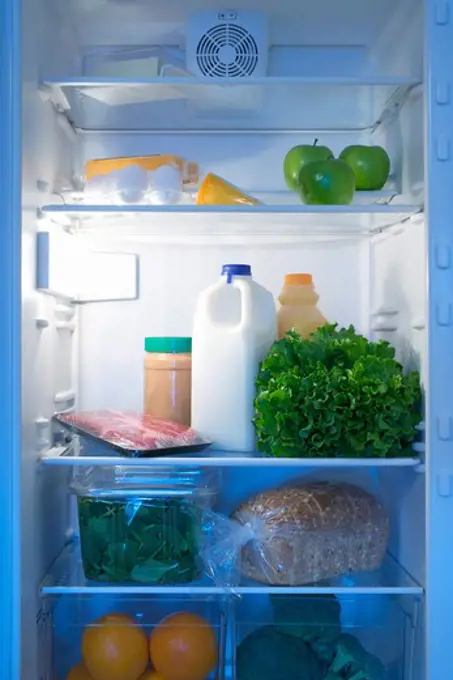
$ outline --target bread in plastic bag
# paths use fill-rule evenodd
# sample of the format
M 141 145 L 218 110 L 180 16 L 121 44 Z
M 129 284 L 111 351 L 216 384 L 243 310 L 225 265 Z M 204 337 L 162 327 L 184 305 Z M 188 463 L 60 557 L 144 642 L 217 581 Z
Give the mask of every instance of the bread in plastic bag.
M 285 586 L 297 586 L 321 581 L 348 573 L 374 570 L 380 566 L 385 556 L 389 535 L 389 519 L 381 503 L 370 493 L 352 484 L 340 482 L 300 482 L 286 485 L 257 494 L 246 501 L 228 518 L 207 514 L 204 523 L 205 542 L 202 556 L 206 569 L 216 582 L 227 587 L 238 585 L 241 575 L 266 584 Z

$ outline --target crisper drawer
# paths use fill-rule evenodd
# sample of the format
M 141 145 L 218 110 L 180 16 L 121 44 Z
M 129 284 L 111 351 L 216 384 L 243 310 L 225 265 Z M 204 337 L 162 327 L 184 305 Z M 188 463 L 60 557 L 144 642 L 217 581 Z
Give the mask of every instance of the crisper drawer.
M 421 642 L 418 612 L 421 603 L 419 599 L 380 595 L 363 596 L 323 594 L 319 595 L 282 595 L 246 596 L 236 603 L 233 628 L 233 677 L 239 680 L 342 680 L 412 680 L 417 647 Z
M 225 606 L 222 598 L 183 596 L 144 596 L 140 597 L 104 595 L 71 597 L 64 596 L 49 603 L 51 611 L 48 620 L 52 630 L 52 658 L 47 661 L 53 667 L 45 669 L 44 680 L 145 680 L 159 680 L 155 675 L 150 675 L 152 668 L 159 669 L 158 676 L 183 680 L 222 680 L 224 676 L 226 629 Z
M 47 615 L 41 621 L 41 679 L 49 680 L 417 680 L 423 646 L 422 600 L 419 596 L 318 594 L 314 595 L 257 594 L 241 596 L 226 594 L 196 596 L 189 593 L 182 595 L 89 595 L 67 596 L 46 600 Z M 81 659 L 92 664 L 93 675 L 87 675 Z

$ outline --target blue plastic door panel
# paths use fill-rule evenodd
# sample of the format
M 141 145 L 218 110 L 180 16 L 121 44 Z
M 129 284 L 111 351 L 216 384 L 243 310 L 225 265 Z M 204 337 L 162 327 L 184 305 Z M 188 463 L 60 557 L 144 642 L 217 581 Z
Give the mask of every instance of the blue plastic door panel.
M 20 676 L 20 428 L 20 371 L 21 343 L 20 339 L 21 303 L 21 132 L 20 94 L 21 90 L 20 55 L 20 28 L 21 0 L 1 0 L 0 5 L 0 670 L 0 676 L 6 680 L 19 680 Z
M 452 565 L 453 561 L 453 5 L 446 0 L 426 0 L 425 26 L 426 58 L 425 78 L 426 116 L 426 155 L 425 174 L 427 189 L 428 257 L 429 272 L 428 335 L 429 377 L 427 407 L 427 551 L 426 600 L 427 680 L 453 679 L 453 667 L 449 660 L 449 651 L 452 645 L 453 593 Z

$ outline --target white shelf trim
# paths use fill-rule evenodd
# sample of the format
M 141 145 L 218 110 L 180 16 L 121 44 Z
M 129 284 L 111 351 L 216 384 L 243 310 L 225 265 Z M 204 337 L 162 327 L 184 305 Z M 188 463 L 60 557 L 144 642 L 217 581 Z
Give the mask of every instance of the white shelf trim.
M 161 206 L 149 205 L 76 205 L 66 205 L 49 204 L 42 207 L 42 214 L 60 214 L 79 217 L 97 215 L 126 214 L 130 215 L 151 214 L 193 214 L 198 215 L 209 214 L 246 215 L 279 214 L 302 215 L 345 215 L 380 214 L 385 215 L 404 214 L 409 217 L 418 212 L 419 208 L 413 205 L 383 205 L 374 203 L 370 205 L 267 205 L 262 204 L 253 206 L 241 205 L 227 205 L 223 206 L 207 205 L 165 205 Z
M 66 448 L 56 447 L 41 454 L 40 461 L 42 465 L 59 466 L 92 466 L 96 467 L 109 466 L 135 467 L 140 466 L 159 467 L 163 466 L 180 467 L 194 466 L 201 467 L 246 467 L 305 468 L 371 468 L 400 467 L 417 468 L 421 463 L 420 459 L 415 457 L 399 458 L 280 458 L 264 457 L 256 453 L 238 453 L 213 450 L 206 451 L 196 456 L 171 456 L 133 458 L 117 456 L 73 456 L 73 450 L 70 446 Z
M 305 111 L 305 117 L 293 115 L 289 109 L 279 118 L 276 133 L 291 128 L 329 130 L 372 130 L 397 114 L 410 92 L 421 83 L 418 79 L 407 77 L 307 77 L 282 75 L 278 76 L 238 78 L 163 77 L 136 79 L 124 78 L 78 77 L 59 79 L 50 78 L 42 81 L 40 88 L 41 96 L 51 100 L 57 111 L 64 113 L 73 129 L 80 132 L 114 130 L 125 132 L 136 130 L 165 130 L 169 124 L 172 129 L 189 126 L 188 133 L 211 128 L 265 130 L 275 127 L 273 121 L 278 113 L 275 106 L 274 88 L 288 89 L 292 99 L 292 110 L 299 111 L 302 102 L 311 96 L 316 96 L 324 88 L 333 103 L 350 88 L 352 98 L 357 101 L 361 90 L 369 104 L 369 110 L 364 112 L 353 106 L 338 119 L 338 111 L 321 119 Z M 225 114 L 236 111 L 247 112 L 247 118 L 241 122 L 241 118 L 225 119 Z M 180 101 L 186 101 L 197 110 L 196 115 L 188 118 L 185 107 L 180 107 Z M 134 114 L 118 115 L 118 105 L 132 106 Z M 156 102 L 165 103 L 164 113 L 152 109 Z M 377 98 L 370 95 L 374 91 L 378 94 Z M 206 114 L 210 122 L 204 120 Z
M 46 87 L 54 88 L 63 87 L 73 88 L 92 87 L 138 86 L 145 85 L 159 85 L 163 87 L 177 85 L 183 85 L 210 86 L 215 85 L 239 87 L 274 85 L 293 85 L 346 86 L 368 86 L 372 87 L 383 86 L 401 86 L 414 87 L 420 84 L 420 80 L 415 78 L 387 76 L 383 77 L 377 76 L 362 77 L 348 76 L 329 77 L 311 76 L 273 76 L 238 78 L 206 77 L 208 78 L 190 76 L 186 77 L 165 77 L 161 76 L 153 78 L 125 78 L 87 76 L 62 79 L 53 78 L 43 79 L 42 84 Z

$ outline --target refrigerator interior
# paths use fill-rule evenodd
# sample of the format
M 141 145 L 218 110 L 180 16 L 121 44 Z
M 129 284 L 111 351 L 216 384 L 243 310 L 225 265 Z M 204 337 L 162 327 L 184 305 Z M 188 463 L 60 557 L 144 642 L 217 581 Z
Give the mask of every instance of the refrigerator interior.
M 306 270 L 313 275 L 323 314 L 331 321 L 349 325 L 370 338 L 390 340 L 406 369 L 417 368 L 426 385 L 426 226 L 423 218 L 424 186 L 423 4 L 415 1 L 297 3 L 291 0 L 236 2 L 236 10 L 264 10 L 270 17 L 268 75 L 276 80 L 238 87 L 176 83 L 177 97 L 165 83 L 134 83 L 139 104 L 111 104 L 113 96 L 129 102 L 129 83 L 95 79 L 94 66 L 118 48 L 158 46 L 169 59 L 184 57 L 186 23 L 192 11 L 225 9 L 217 2 L 72 0 L 64 3 L 27 0 L 24 22 L 23 309 L 24 462 L 23 555 L 23 628 L 27 646 L 22 677 L 65 679 L 72 640 L 98 613 L 117 608 L 135 615 L 153 604 L 164 609 L 174 595 L 91 594 L 70 555 L 56 581 L 52 572 L 63 549 L 78 533 L 73 501 L 68 494 L 70 467 L 36 466 L 36 459 L 52 449 L 51 415 L 67 409 L 141 409 L 143 390 L 143 338 L 152 335 L 190 335 L 196 295 L 218 277 L 221 265 L 229 260 L 251 263 L 254 278 L 278 296 L 285 272 Z M 131 214 L 65 212 L 65 203 L 78 194 L 85 161 L 96 157 L 173 153 L 199 163 L 201 175 L 212 171 L 250 193 L 278 204 L 286 189 L 281 168 L 285 152 L 295 144 L 310 143 L 315 137 L 338 153 L 350 143 L 383 144 L 392 160 L 391 188 L 371 210 L 366 196 L 364 210 L 285 213 L 270 209 L 259 214 L 162 210 Z M 383 467 L 341 470 L 292 467 L 255 467 L 253 477 L 244 468 L 224 468 L 219 508 L 228 513 L 250 493 L 310 474 L 356 480 L 382 498 L 391 516 L 391 538 L 386 566 L 364 585 L 385 590 L 374 594 L 354 593 L 355 582 L 341 582 L 342 624 L 357 631 L 364 645 L 389 664 L 389 680 L 424 680 L 423 605 L 421 590 L 425 583 L 425 480 L 422 443 L 414 451 L 423 463 L 412 467 Z M 256 590 L 243 595 L 227 618 L 225 673 L 234 678 L 234 647 L 253 626 L 269 622 L 269 594 Z M 48 257 L 44 280 L 36 233 L 46 234 Z M 284 78 L 297 78 L 296 84 L 284 84 Z M 224 600 L 213 595 L 214 608 Z

